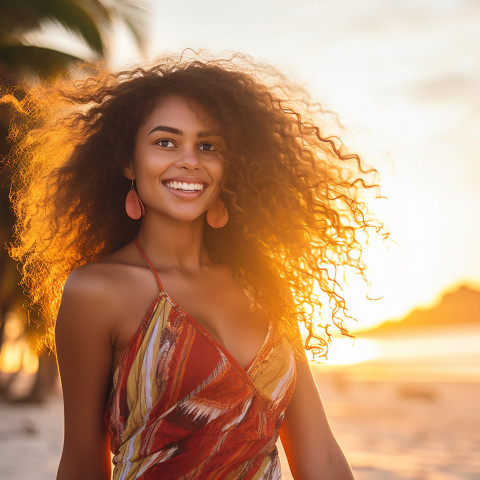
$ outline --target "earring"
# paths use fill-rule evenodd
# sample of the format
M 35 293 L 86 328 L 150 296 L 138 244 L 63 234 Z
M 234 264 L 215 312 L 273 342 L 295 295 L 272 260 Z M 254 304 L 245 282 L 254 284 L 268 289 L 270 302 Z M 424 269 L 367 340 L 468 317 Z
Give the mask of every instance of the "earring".
M 221 228 L 225 226 L 229 220 L 229 216 L 228 211 L 223 201 L 222 201 L 219 196 L 212 206 L 207 210 L 206 217 L 207 223 L 213 228 Z
M 135 182 L 136 181 L 132 180 L 131 187 L 126 197 L 125 204 L 125 209 L 128 216 L 133 219 L 136 220 L 140 219 L 145 213 L 145 209 L 143 204 L 135 188 Z

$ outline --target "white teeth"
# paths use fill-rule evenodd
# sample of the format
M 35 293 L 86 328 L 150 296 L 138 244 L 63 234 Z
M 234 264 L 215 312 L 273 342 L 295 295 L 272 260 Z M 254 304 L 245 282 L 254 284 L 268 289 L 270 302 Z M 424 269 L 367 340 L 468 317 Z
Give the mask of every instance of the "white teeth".
M 203 190 L 204 186 L 202 183 L 194 183 L 180 182 L 173 180 L 175 181 L 170 181 L 166 182 L 166 186 L 169 188 L 178 190 L 187 191 L 199 191 Z

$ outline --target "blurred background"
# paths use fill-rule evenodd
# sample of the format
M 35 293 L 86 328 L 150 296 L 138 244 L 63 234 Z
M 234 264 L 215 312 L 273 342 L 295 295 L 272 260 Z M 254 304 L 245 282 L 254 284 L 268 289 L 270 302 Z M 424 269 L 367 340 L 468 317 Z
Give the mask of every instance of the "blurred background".
M 239 51 L 275 66 L 327 108 L 337 112 L 344 127 L 341 139 L 379 172 L 383 199 L 368 200 L 369 209 L 384 222 L 391 233 L 390 242 L 372 241 L 365 251 L 370 288 L 363 286 L 359 279 L 347 277 L 343 293 L 351 314 L 359 320 L 348 325 L 357 339 L 334 338 L 326 361 L 312 366 L 332 427 L 359 480 L 422 479 L 480 479 L 480 221 L 480 115 L 480 2 L 476 0 L 231 0 L 177 1 L 151 0 L 0 0 L 0 80 L 2 88 L 68 71 L 76 60 L 105 59 L 113 70 L 151 60 L 161 53 L 204 48 L 217 55 L 224 51 Z M 0 477 L 7 479 L 54 479 L 62 443 L 62 405 L 54 357 L 44 350 L 39 356 L 31 346 L 39 330 L 26 316 L 17 267 L 0 249 Z M 0 169 L 0 233 L 2 246 L 9 241 L 13 219 L 8 200 L 9 171 Z M 8 109 L 0 109 L 0 154 L 7 154 Z M 285 463 L 284 478 L 292 478 Z

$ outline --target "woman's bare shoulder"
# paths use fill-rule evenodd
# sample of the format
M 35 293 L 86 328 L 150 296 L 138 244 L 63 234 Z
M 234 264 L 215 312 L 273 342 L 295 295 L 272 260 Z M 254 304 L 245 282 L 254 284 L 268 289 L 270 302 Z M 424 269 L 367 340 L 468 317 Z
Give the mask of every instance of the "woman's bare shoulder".
M 79 267 L 72 271 L 65 282 L 59 314 L 61 315 L 65 310 L 78 312 L 82 312 L 92 318 L 101 318 L 105 320 L 115 316 L 121 308 L 122 295 L 131 285 L 132 269 L 139 268 L 130 264 L 128 256 L 119 251 L 97 262 L 86 264 Z
M 129 276 L 131 270 L 137 267 L 134 256 L 131 253 L 131 248 L 127 245 L 121 249 L 103 258 L 96 262 L 85 264 L 72 271 L 66 281 L 64 288 L 64 293 L 82 296 L 104 297 L 109 295 L 124 278 Z
M 72 271 L 65 283 L 62 298 L 61 306 L 70 305 L 83 308 L 93 307 L 98 304 L 98 306 L 105 306 L 113 296 L 112 290 L 115 285 L 115 278 L 114 271 L 116 268 L 112 265 L 105 265 L 101 263 L 94 263 L 84 265 Z

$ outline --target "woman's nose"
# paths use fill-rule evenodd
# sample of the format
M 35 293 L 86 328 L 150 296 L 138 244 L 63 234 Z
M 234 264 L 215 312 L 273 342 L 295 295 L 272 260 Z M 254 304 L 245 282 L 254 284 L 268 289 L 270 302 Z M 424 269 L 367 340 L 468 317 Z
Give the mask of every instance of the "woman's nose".
M 199 161 L 197 149 L 188 147 L 190 148 L 181 149 L 183 150 L 178 160 L 177 165 L 179 168 L 190 169 L 195 169 L 199 167 Z

